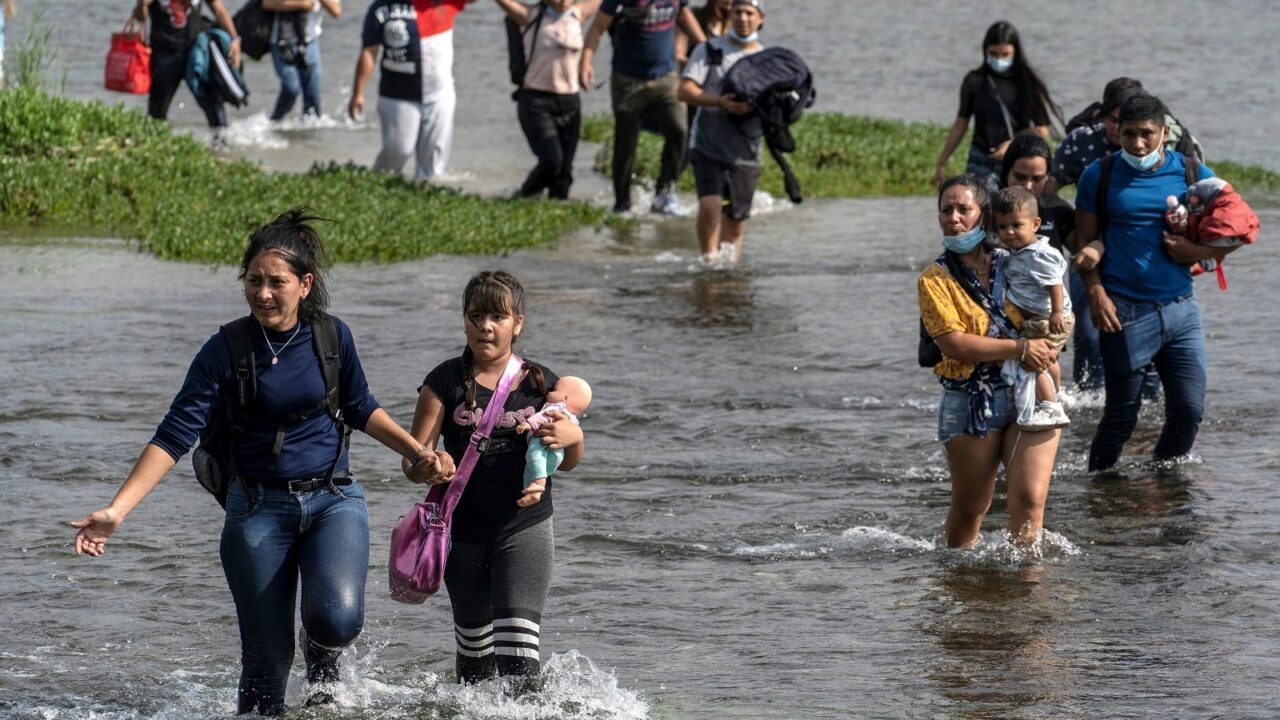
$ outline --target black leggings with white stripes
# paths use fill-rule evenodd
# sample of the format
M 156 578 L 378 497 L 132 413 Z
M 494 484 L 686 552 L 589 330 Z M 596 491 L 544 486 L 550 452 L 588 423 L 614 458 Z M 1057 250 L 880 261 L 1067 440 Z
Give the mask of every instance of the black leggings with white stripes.
M 459 683 L 473 683 L 498 675 L 537 676 L 540 671 L 539 638 L 541 617 L 549 587 L 554 559 L 552 519 L 547 520 L 491 543 L 452 542 L 445 580 L 451 603 L 457 644 L 456 667 Z

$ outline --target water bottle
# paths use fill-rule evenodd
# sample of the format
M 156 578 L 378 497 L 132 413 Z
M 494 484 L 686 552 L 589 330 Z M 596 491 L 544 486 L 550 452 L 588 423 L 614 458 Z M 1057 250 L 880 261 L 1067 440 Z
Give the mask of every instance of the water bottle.
M 1173 234 L 1186 236 L 1188 227 L 1188 211 L 1185 205 L 1180 204 L 1176 196 L 1170 194 L 1166 200 L 1167 209 L 1165 213 L 1165 220 Z

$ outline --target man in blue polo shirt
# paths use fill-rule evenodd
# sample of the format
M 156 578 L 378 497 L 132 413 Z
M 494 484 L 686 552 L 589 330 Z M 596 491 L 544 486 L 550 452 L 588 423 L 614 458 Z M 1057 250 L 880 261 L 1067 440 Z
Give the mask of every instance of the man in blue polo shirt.
M 1110 165 L 1106 201 L 1106 228 L 1099 228 L 1098 193 L 1103 161 L 1093 162 L 1078 180 L 1076 227 L 1081 248 L 1101 235 L 1106 251 L 1096 268 L 1080 265 L 1090 301 L 1092 319 L 1101 332 L 1100 340 L 1105 374 L 1105 408 L 1091 445 L 1089 470 L 1102 470 L 1115 465 L 1137 422 L 1145 368 L 1153 362 L 1166 392 L 1166 420 L 1153 454 L 1157 460 L 1181 457 L 1191 452 L 1203 413 L 1207 372 L 1201 314 L 1192 289 L 1190 266 L 1206 258 L 1220 259 L 1234 248 L 1214 248 L 1168 233 L 1164 217 L 1167 196 L 1181 196 L 1187 188 L 1185 157 L 1162 146 L 1168 134 L 1165 105 L 1156 97 L 1142 93 L 1126 101 L 1119 110 L 1120 148 Z M 1213 177 L 1213 173 L 1201 164 L 1198 178 Z
M 615 197 L 614 212 L 628 212 L 631 205 L 630 193 L 635 151 L 644 119 L 648 116 L 656 122 L 665 140 L 652 210 L 670 215 L 688 215 L 676 203 L 674 187 L 682 168 L 688 134 L 687 111 L 677 99 L 679 82 L 675 52 L 677 24 L 696 44 L 705 41 L 705 37 L 686 0 L 604 0 L 587 36 L 580 62 L 580 81 L 584 91 L 593 87 L 595 77 L 592 62 L 602 36 L 613 25 L 617 25 L 613 49 L 611 90 L 615 129 L 612 169 Z

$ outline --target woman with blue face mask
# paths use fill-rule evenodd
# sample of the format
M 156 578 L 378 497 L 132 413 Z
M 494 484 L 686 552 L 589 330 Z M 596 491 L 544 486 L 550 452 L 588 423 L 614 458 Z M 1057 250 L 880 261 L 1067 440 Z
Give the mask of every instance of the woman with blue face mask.
M 967 131 L 972 117 L 974 129 L 965 171 L 985 178 L 989 192 L 994 192 L 1000 183 L 999 173 L 1006 148 L 1018 131 L 1032 128 L 1044 138 L 1050 133 L 1051 115 L 1064 125 L 1060 109 L 1053 101 L 1046 86 L 1027 60 L 1016 29 L 1009 23 L 1001 21 L 989 26 L 983 41 L 984 63 L 966 75 L 961 87 L 959 112 L 949 132 L 935 167 L 934 185 L 940 184 L 945 176 L 945 166 Z
M 1012 387 L 1000 371 L 1007 360 L 1019 361 L 1026 369 L 1040 372 L 1054 363 L 1057 352 L 1048 340 L 1020 338 L 1003 311 L 1007 252 L 993 247 L 987 236 L 990 213 L 984 180 L 971 174 L 952 177 L 940 184 L 938 215 L 943 253 L 922 272 L 917 283 L 920 312 L 925 329 L 943 355 L 933 370 L 943 388 L 938 417 L 938 437 L 947 458 L 952 490 L 950 507 L 945 525 L 945 538 L 949 547 L 967 547 L 975 544 L 995 490 L 997 472 L 1003 463 L 1007 477 L 1010 540 L 1020 543 L 1034 543 L 1040 536 L 1043 514 L 1060 434 L 1059 430 L 1025 433 L 1018 429 Z

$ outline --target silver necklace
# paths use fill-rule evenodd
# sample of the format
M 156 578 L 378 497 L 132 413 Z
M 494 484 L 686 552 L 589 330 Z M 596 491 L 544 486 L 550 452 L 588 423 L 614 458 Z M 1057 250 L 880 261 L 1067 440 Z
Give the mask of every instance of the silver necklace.
M 272 355 L 272 359 L 271 364 L 275 366 L 278 362 L 278 356 L 297 335 L 301 327 L 299 322 L 293 334 L 285 342 L 277 352 L 272 343 L 267 335 L 264 327 L 260 325 L 264 336 L 264 340 L 267 342 L 269 350 Z

